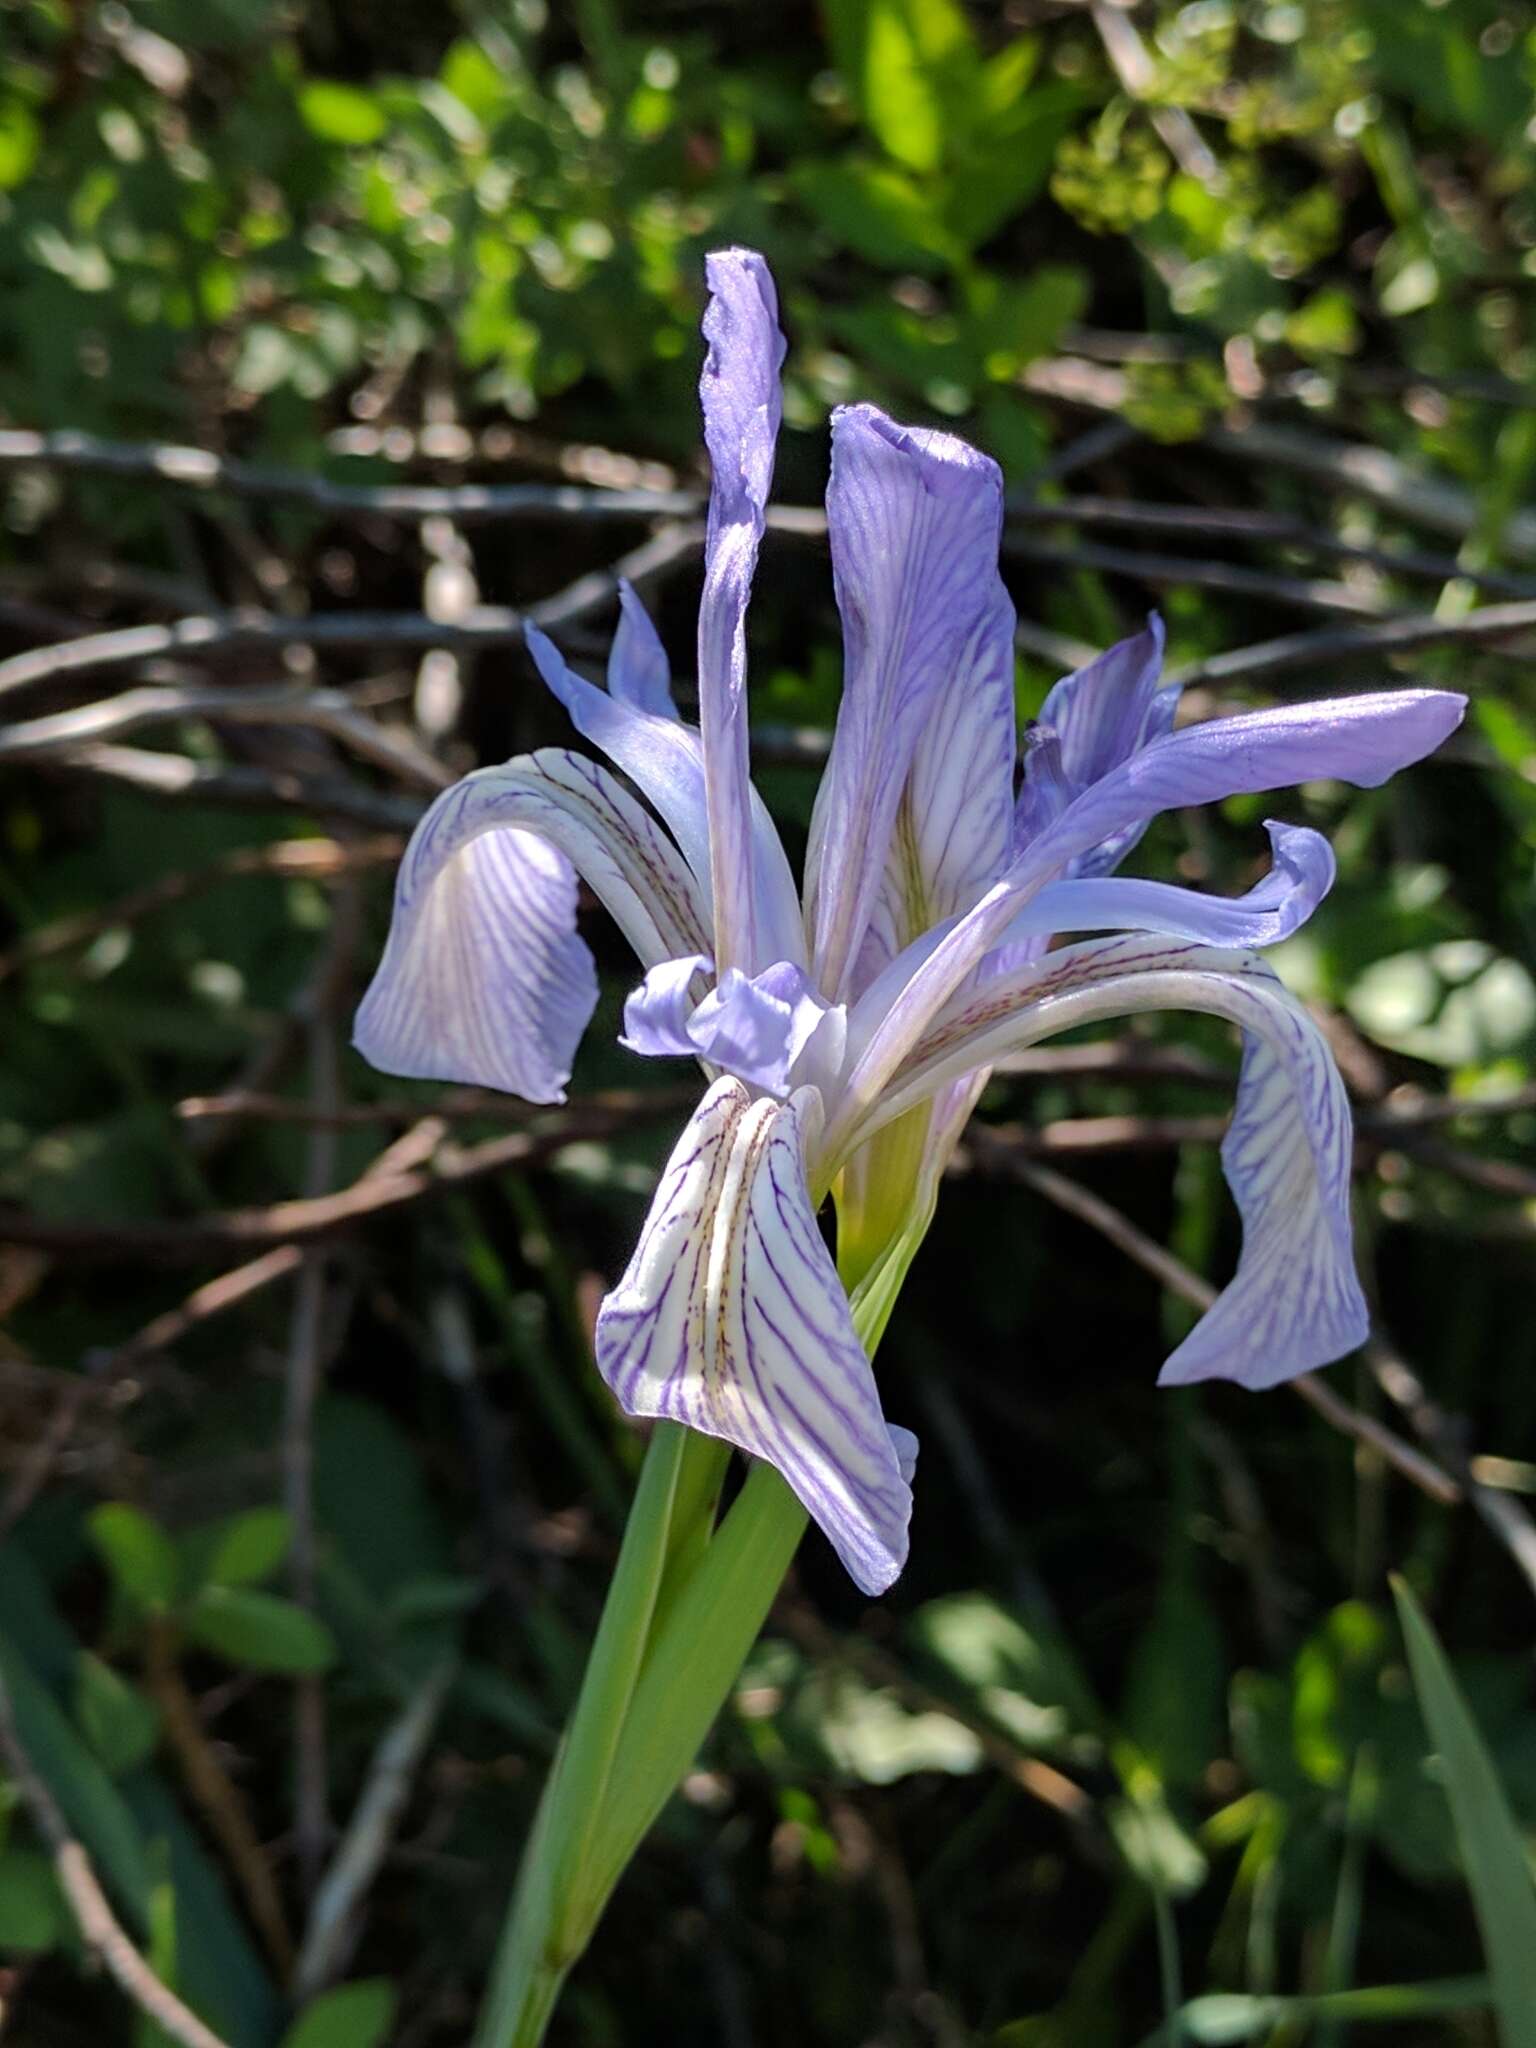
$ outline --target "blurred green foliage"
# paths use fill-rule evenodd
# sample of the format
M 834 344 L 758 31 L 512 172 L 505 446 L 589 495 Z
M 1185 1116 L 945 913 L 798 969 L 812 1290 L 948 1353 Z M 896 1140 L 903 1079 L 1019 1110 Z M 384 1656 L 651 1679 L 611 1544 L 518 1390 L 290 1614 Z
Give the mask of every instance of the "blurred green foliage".
M 1023 620 L 1019 706 L 1038 709 L 1061 640 L 1101 645 L 1160 601 L 1176 666 L 1299 629 L 1536 593 L 1536 11 L 1527 0 L 1198 0 L 1096 9 L 1052 0 L 835 0 L 758 10 L 706 0 L 403 0 L 0 0 L 0 424 L 183 443 L 361 482 L 695 476 L 701 255 L 732 239 L 769 253 L 790 330 L 783 495 L 815 499 L 829 407 L 856 396 L 972 435 L 1039 504 L 1070 490 L 1208 514 L 1200 533 L 1019 525 L 1007 566 Z M 572 1987 L 562 2041 L 1104 2048 L 1151 2041 L 1491 2048 L 1496 2022 L 1460 1843 L 1385 1588 L 1396 1566 L 1431 1607 L 1529 1853 L 1536 1789 L 1529 1584 L 1469 1510 L 1423 1496 L 1286 1397 L 1153 1393 L 1159 1348 L 1187 1311 L 1023 1188 L 954 1182 L 881 1357 L 889 1407 L 925 1437 L 913 1568 L 879 1610 L 860 1606 L 817 1547 Z M 544 1767 L 573 1694 L 635 1460 L 587 1355 L 591 1299 L 626 1255 L 669 1128 L 666 1116 L 375 1221 L 331 1252 L 317 1346 L 329 1376 L 313 1427 L 316 1612 L 292 1572 L 282 1467 L 284 1371 L 300 1341 L 288 1278 L 136 1355 L 119 1348 L 239 1259 L 93 1264 L 9 1246 L 0 1257 L 2 1475 L 23 1511 L 0 1552 L 0 1671 L 21 1738 L 144 1951 L 236 2048 L 461 2042 Z M 308 1101 L 318 985 L 344 1010 L 384 931 L 386 873 L 305 870 L 329 823 L 277 805 L 174 804 L 78 775 L 7 772 L 0 788 L 1 1199 L 97 1231 L 244 1209 L 354 1180 L 436 1091 L 389 1085 L 342 1052 L 337 1087 L 378 1124 L 178 1116 L 176 1104 L 246 1085 Z M 1511 1499 L 1536 1488 L 1536 1340 L 1531 1323 L 1536 695 L 1520 640 L 1398 657 L 1341 649 L 1303 670 L 1201 682 L 1207 709 L 1287 691 L 1425 678 L 1470 689 L 1475 713 L 1449 756 L 1376 793 L 1313 785 L 1285 802 L 1335 840 L 1339 886 L 1276 963 L 1335 1019 L 1350 1080 L 1387 1116 L 1446 1093 L 1466 1114 L 1367 1132 L 1357 1209 L 1365 1275 L 1453 1436 Z M 412 527 L 32 466 L 0 470 L 0 627 L 7 645 L 212 607 L 416 610 L 445 543 Z M 291 1681 L 324 1682 L 331 1822 L 346 1823 L 387 1734 L 446 1667 L 449 1701 L 337 1987 L 294 2012 L 154 1700 L 168 1657 L 298 1919 Z M 150 2040 L 85 1960 L 47 1859 L 9 1784 L 0 1797 L 0 1991 L 28 2048 Z M 753 618 L 754 687 L 763 723 L 824 731 L 837 702 L 836 627 L 822 558 L 775 536 Z M 1209 1142 L 1175 1138 L 1070 1164 L 1194 1267 L 1220 1271 L 1234 1238 Z M 465 530 L 481 596 L 526 602 L 616 555 L 615 527 L 526 524 Z M 1000 1077 L 984 1108 L 999 1121 L 1209 1117 L 1201 1081 Z M 467 663 L 452 768 L 556 735 L 519 656 Z M 1231 892 L 1252 881 L 1262 803 L 1150 832 L 1142 866 Z M 273 736 L 190 720 L 155 744 L 200 762 L 289 767 Z M 611 1042 L 625 971 L 615 948 L 577 1090 L 647 1083 Z M 395 714 L 417 702 L 413 663 L 326 655 L 324 676 Z M 815 780 L 791 758 L 763 769 L 775 811 L 803 829 Z M 1231 1062 L 1222 1030 L 1191 1018 L 1137 1042 Z M 1065 485 L 1043 467 L 1091 428 L 1126 427 Z M 663 630 L 681 656 L 694 592 L 685 575 L 659 593 Z M 1332 1382 L 1374 1413 L 1386 1397 L 1356 1364 Z M 1291 537 L 1243 538 L 1251 514 L 1292 521 Z M 305 773 L 346 765 L 299 734 Z M 1271 581 L 1224 587 L 1233 559 Z

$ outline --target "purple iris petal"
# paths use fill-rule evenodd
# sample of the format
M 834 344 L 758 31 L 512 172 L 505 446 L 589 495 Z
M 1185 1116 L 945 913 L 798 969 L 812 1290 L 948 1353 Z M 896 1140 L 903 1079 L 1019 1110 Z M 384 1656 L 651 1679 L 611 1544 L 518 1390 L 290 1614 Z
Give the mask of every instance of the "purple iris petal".
M 1257 1389 L 1270 1386 L 1339 1357 L 1361 1341 L 1369 1324 L 1352 1259 L 1349 1204 L 1352 1133 L 1348 1102 L 1328 1045 L 1304 1008 L 1257 956 L 1150 935 L 1091 941 L 1062 951 L 1016 976 L 986 981 L 942 1012 L 859 1136 L 981 1067 L 1070 1028 L 1142 1012 L 1181 1009 L 1212 1013 L 1240 1025 L 1245 1047 L 1236 1109 L 1222 1159 L 1243 1219 L 1243 1247 L 1236 1276 L 1162 1370 L 1165 1384 L 1219 1375 Z
M 1154 739 L 1171 730 L 1179 693 L 1177 688 L 1158 689 L 1165 640 L 1162 619 L 1153 612 L 1144 631 L 1110 648 L 1085 667 L 1053 685 L 1040 712 L 1039 729 L 1055 741 L 1055 754 L 1046 746 L 1028 756 L 1015 819 L 1015 849 L 1021 851 L 1060 814 L 1063 795 L 1079 795 Z M 1104 874 L 1116 867 L 1145 830 L 1146 819 L 1124 827 L 1073 863 L 1076 874 Z
M 907 1556 L 914 1438 L 886 1425 L 868 1358 L 852 1326 L 847 1300 L 811 1208 L 803 1163 L 807 1124 L 818 1116 L 814 1091 L 802 1090 L 787 1104 L 751 1099 L 739 1081 L 724 1077 L 711 1088 L 673 1151 L 626 1274 L 604 1303 L 595 1330 L 598 1367 L 627 1413 L 672 1418 L 773 1464 L 829 1538 L 860 1589 L 878 1595 L 896 1579 Z
M 397 877 L 394 910 L 386 951 L 356 1016 L 355 1044 L 376 1068 L 407 1076 L 487 1085 L 537 1101 L 560 1101 L 576 1046 L 596 1004 L 597 985 L 590 952 L 574 931 L 578 870 L 603 899 L 645 962 L 680 954 L 699 941 L 702 913 L 692 879 L 654 821 L 595 763 L 551 749 L 467 777 L 436 800 L 414 832 Z
M 815 979 L 830 995 L 846 996 L 922 928 L 975 896 L 1002 864 L 1008 842 L 1012 776 L 1012 608 L 996 571 L 1002 482 L 996 465 L 949 434 L 898 426 L 873 407 L 855 405 L 834 414 L 832 473 L 826 500 L 836 592 L 844 627 L 844 690 L 830 759 L 812 819 L 805 890 Z M 860 953 L 876 916 L 880 925 L 872 957 L 861 966 Z
M 678 718 L 672 696 L 670 665 L 666 650 L 642 601 L 626 578 L 619 580 L 620 620 L 610 651 L 607 678 L 609 695 L 642 711 L 670 719 Z
M 1006 957 L 1020 941 L 1034 942 L 1049 935 L 1093 931 L 1133 931 L 1164 934 L 1215 946 L 1254 948 L 1277 943 L 1301 927 L 1332 886 L 1337 867 L 1328 841 L 1314 830 L 1266 820 L 1273 856 L 1273 866 L 1258 884 L 1239 899 L 1225 899 L 1158 882 L 1123 878 L 1074 878 L 1045 885 L 1010 924 L 998 953 L 988 955 L 986 968 L 993 971 L 1024 963 Z
M 722 968 L 739 967 L 751 973 L 780 951 L 757 926 L 747 724 L 745 618 L 770 489 L 781 404 L 779 373 L 786 346 L 778 329 L 776 291 L 766 265 L 755 252 L 731 248 L 706 259 L 710 296 L 703 323 L 707 349 L 700 389 L 712 476 L 698 636 L 698 684 L 709 823 L 716 956 Z
M 986 896 L 939 939 L 913 948 L 912 970 L 900 988 L 889 987 L 883 1017 L 854 1017 L 849 1038 L 858 1048 L 836 1116 L 837 1139 L 863 1117 L 936 1015 L 1005 935 L 1009 926 L 1043 885 L 1071 872 L 1073 860 L 1169 808 L 1213 802 L 1325 777 L 1376 787 L 1401 768 L 1430 754 L 1462 720 L 1467 700 L 1457 693 L 1407 689 L 1276 708 L 1190 727 L 1154 740 L 1081 794 L 1020 854 Z
M 636 1053 L 650 1057 L 695 1056 L 699 1049 L 688 1035 L 688 1025 L 699 1000 L 693 989 L 697 976 L 713 974 L 713 963 L 709 955 L 697 954 L 658 963 L 649 970 L 641 983 L 626 999 L 620 1043 Z
M 753 978 L 731 969 L 698 1001 L 693 994 L 694 977 L 713 968 L 706 956 L 691 956 L 654 966 L 626 1003 L 623 1044 L 647 1056 L 693 1055 L 765 1092 L 781 1097 L 789 1094 L 798 1067 L 817 1040 L 827 1040 L 825 1067 L 834 1066 L 842 1044 L 842 1013 L 826 1003 L 798 964 L 782 960 Z
M 1208 803 L 1327 777 L 1371 788 L 1436 749 L 1461 721 L 1468 701 L 1460 694 L 1430 690 L 1402 690 L 1278 707 L 1211 721 L 1152 739 L 1084 790 L 1016 859 L 1010 878 L 1019 884 L 1063 872 L 1071 862 L 1169 809 Z
M 543 680 L 567 711 L 575 727 L 634 782 L 666 821 L 708 901 L 712 870 L 711 829 L 705 785 L 705 764 L 699 734 L 672 715 L 641 707 L 634 694 L 616 698 L 573 671 L 550 639 L 531 624 L 525 631 L 526 644 Z M 798 957 L 804 952 L 797 891 L 778 833 L 760 799 L 748 785 L 746 817 L 754 855 L 752 870 L 756 891 L 757 927 L 767 944 L 784 957 Z

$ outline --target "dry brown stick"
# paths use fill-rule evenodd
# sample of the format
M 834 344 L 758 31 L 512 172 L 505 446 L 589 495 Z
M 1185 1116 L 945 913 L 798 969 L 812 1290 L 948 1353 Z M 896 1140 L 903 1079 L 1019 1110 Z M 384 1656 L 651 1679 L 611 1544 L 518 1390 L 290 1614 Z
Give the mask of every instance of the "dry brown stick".
M 334 1193 L 174 1220 L 80 1224 L 9 1210 L 0 1212 L 0 1241 L 29 1245 L 76 1258 L 112 1262 L 143 1259 L 175 1263 L 231 1252 L 252 1253 L 288 1243 L 309 1244 L 494 1172 L 537 1166 L 574 1144 L 612 1138 L 645 1122 L 646 1114 L 587 1113 L 575 1107 L 542 1128 L 518 1131 L 466 1148 L 442 1146 L 429 1169 L 422 1167 L 371 1174 Z
M 1383 1391 L 1406 1416 L 1417 1434 L 1457 1475 L 1477 1513 L 1508 1552 L 1530 1586 L 1536 1592 L 1536 1523 L 1524 1505 L 1504 1490 L 1490 1486 L 1476 1475 L 1458 1424 L 1435 1403 L 1416 1374 L 1381 1336 L 1372 1336 L 1365 1346 L 1365 1358 Z
M 357 1914 L 395 1835 L 414 1778 L 445 1701 L 453 1674 L 452 1662 L 444 1661 L 431 1669 L 377 1745 L 353 1813 L 330 1864 L 315 1892 L 294 1980 L 294 2000 L 301 2005 L 319 1993 L 344 1969 L 357 1931 Z
M 291 1594 L 299 1606 L 312 1611 L 317 1599 L 317 1561 L 313 1487 L 313 1424 L 324 1372 L 324 1328 L 329 1264 L 323 1248 L 309 1252 L 299 1270 L 291 1313 L 286 1360 L 282 1438 L 283 1497 L 291 1528 L 288 1568 Z M 333 894 L 331 926 L 318 970 L 309 984 L 304 1025 L 309 1057 L 309 1100 L 321 1119 L 311 1126 L 306 1144 L 305 1191 L 311 1199 L 322 1197 L 334 1183 L 338 1145 L 336 1124 L 326 1121 L 340 1106 L 340 1035 L 337 1012 L 348 990 L 362 912 L 355 882 L 345 882 Z M 316 1672 L 297 1677 L 294 1689 L 295 1773 L 295 1834 L 301 1882 L 307 1897 L 318 1883 L 329 1839 L 326 1698 L 324 1678 Z
M 176 754 L 103 742 L 38 757 L 33 768 L 52 774 L 79 775 L 130 788 L 163 801 L 199 802 L 265 810 L 294 809 L 316 817 L 349 821 L 372 830 L 410 831 L 426 808 L 422 798 L 377 791 L 344 776 L 313 777 L 288 770 L 242 763 L 211 763 Z
M 343 691 L 294 682 L 228 688 L 152 683 L 68 710 L 0 726 L 0 761 L 15 761 L 65 753 L 77 747 L 125 738 L 147 726 L 188 719 L 239 724 L 274 725 L 288 730 L 311 728 L 343 743 L 360 758 L 395 775 L 407 785 L 434 792 L 445 787 L 452 778 L 448 770 L 420 748 L 411 736 L 383 725 L 358 708 Z M 76 649 L 86 643 L 79 641 L 65 644 Z
M 301 1099 L 239 1089 L 223 1095 L 185 1098 L 175 1105 L 175 1115 L 189 1122 L 215 1117 L 348 1128 L 420 1120 L 425 1105 L 401 1098 L 365 1103 L 349 1103 L 323 1112 Z M 463 1087 L 450 1089 L 431 1103 L 431 1114 L 447 1122 L 494 1119 L 524 1124 L 541 1113 L 539 1106 L 487 1089 Z M 698 1103 L 698 1087 L 670 1087 L 656 1090 L 614 1089 L 588 1092 L 582 1096 L 582 1107 L 620 1115 L 632 1112 L 638 1116 L 690 1110 Z
M 242 1798 L 217 1757 L 180 1670 L 175 1636 L 168 1624 L 152 1625 L 147 1644 L 144 1669 L 147 1687 L 160 1712 L 163 1728 L 189 1793 L 218 1842 L 272 1962 L 285 1982 L 293 1967 L 295 1949 L 269 1860 Z
M 73 1915 L 84 1946 L 101 1962 L 135 2006 L 182 2048 L 229 2048 L 160 1978 L 121 1926 L 82 1844 L 76 1839 L 50 1789 L 33 1766 L 19 1734 L 4 1676 L 0 1671 L 0 1753 L 33 1824 L 47 1848 L 59 1886 Z
M 195 870 L 177 870 L 123 895 L 100 908 L 59 918 L 28 933 L 0 956 L 0 982 L 22 968 L 85 946 L 107 931 L 131 925 L 230 879 L 260 875 L 320 880 L 376 866 L 397 858 L 405 842 L 400 834 L 385 834 L 348 842 L 327 838 L 299 838 L 233 849 Z
M 1215 1302 L 1217 1290 L 1102 1198 L 1052 1169 L 1035 1164 L 982 1127 L 973 1127 L 957 1160 L 969 1155 L 1018 1179 L 1105 1236 L 1172 1293 L 1203 1312 Z M 1374 1419 L 1351 1406 L 1312 1373 L 1288 1382 L 1291 1389 L 1340 1431 L 1369 1447 L 1418 1487 L 1445 1505 L 1453 1504 L 1463 1496 L 1460 1484 L 1436 1464 Z
M 0 1511 L 0 1543 L 43 1491 L 95 1388 L 93 1380 L 82 1374 L 71 1378 L 60 1394 L 45 1429 L 31 1449 L 12 1482 Z

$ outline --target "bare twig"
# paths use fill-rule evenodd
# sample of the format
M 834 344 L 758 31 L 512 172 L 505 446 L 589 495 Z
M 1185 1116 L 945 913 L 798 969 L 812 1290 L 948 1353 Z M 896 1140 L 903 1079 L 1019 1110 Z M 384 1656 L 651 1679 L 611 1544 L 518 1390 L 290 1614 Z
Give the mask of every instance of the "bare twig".
M 0 760 L 19 759 L 126 736 L 145 727 L 189 718 L 236 724 L 274 725 L 287 730 L 311 728 L 340 741 L 361 758 L 391 772 L 412 786 L 433 791 L 443 788 L 453 777 L 404 731 L 394 731 L 360 711 L 343 692 L 283 682 L 272 686 L 225 689 L 170 685 L 137 687 L 97 703 L 0 727 Z
M 1487 1484 L 1479 1477 L 1467 1449 L 1465 1428 L 1435 1403 L 1416 1374 L 1382 1337 L 1373 1335 L 1365 1344 L 1365 1359 L 1386 1395 L 1407 1417 L 1416 1434 L 1457 1477 L 1478 1514 L 1508 1552 L 1532 1590 L 1536 1592 L 1536 1523 L 1524 1505 L 1504 1491 Z
M 186 1218 L 85 1224 L 37 1216 L 15 1210 L 0 1210 L 0 1243 L 28 1244 L 83 1260 L 181 1262 L 227 1253 L 254 1253 L 277 1245 L 313 1243 L 491 1173 L 540 1165 L 574 1144 L 598 1142 L 636 1127 L 645 1118 L 634 1113 L 590 1112 L 575 1106 L 551 1122 L 465 1148 L 441 1146 L 430 1167 L 370 1175 L 335 1193 Z
M 76 774 L 127 786 L 161 800 L 214 803 L 261 810 L 294 809 L 315 817 L 351 822 L 372 830 L 410 831 L 425 807 L 422 799 L 378 792 L 342 777 L 312 777 L 283 768 L 203 762 L 180 755 L 102 743 L 38 757 L 34 765 L 49 772 Z
M 214 1751 L 179 1667 L 174 1634 L 167 1624 L 151 1628 L 145 1662 L 146 1684 L 160 1711 L 163 1729 L 189 1792 L 219 1844 L 271 1960 L 285 1978 L 293 1967 L 294 1950 L 281 1900 L 266 1853 L 242 1799 Z
M 1458 618 L 1406 615 L 1350 627 L 1329 627 L 1293 634 L 1215 655 L 1167 675 L 1166 682 L 1186 687 L 1265 679 L 1301 667 L 1313 667 L 1368 656 L 1389 656 L 1442 645 L 1464 644 L 1490 646 L 1536 633 L 1536 601 L 1529 600 L 1477 608 Z
M 85 1947 L 103 1964 L 135 2006 L 182 2048 L 228 2048 L 228 2044 L 203 2023 L 158 1976 L 128 1936 L 106 1896 L 83 1845 L 74 1836 L 52 1792 L 32 1764 L 21 1739 L 4 1674 L 0 1670 L 0 1753 L 31 1820 L 48 1849 L 60 1889 L 69 1905 Z
M 1204 1312 L 1215 1302 L 1217 1290 L 1102 1198 L 1051 1169 L 1032 1163 L 1006 1141 L 999 1141 L 984 1127 L 974 1126 L 956 1160 L 962 1171 L 968 1157 L 1020 1180 L 1101 1233 L 1174 1295 Z M 1462 1490 L 1455 1478 L 1375 1420 L 1352 1407 L 1311 1373 L 1289 1382 L 1290 1388 L 1335 1427 L 1371 1449 L 1422 1490 L 1446 1505 L 1458 1501 Z
M 358 1912 L 395 1835 L 417 1771 L 446 1698 L 453 1675 L 452 1662 L 444 1661 L 430 1670 L 378 1744 L 354 1811 L 314 1897 L 295 1975 L 294 1992 L 297 2003 L 306 2003 L 344 1969 L 355 1938 Z
M 698 492 L 611 489 L 577 484 L 537 484 L 432 486 L 340 484 L 313 474 L 242 463 L 194 447 L 109 442 L 71 429 L 47 433 L 14 430 L 0 433 L 0 467 L 38 466 L 78 473 L 145 479 L 187 490 L 302 504 L 329 515 L 360 514 L 412 522 L 437 515 L 462 523 L 531 517 L 600 520 L 686 515 L 696 512 L 701 502 Z
M 1079 568 L 1132 577 L 1154 585 L 1186 585 L 1304 610 L 1355 615 L 1381 615 L 1385 608 L 1371 593 L 1349 584 L 1285 576 L 1228 563 L 1085 544 L 1059 545 L 1011 535 L 1004 542 L 1005 556 L 1068 568 Z
M 214 858 L 196 870 L 177 870 L 123 895 L 97 909 L 57 919 L 24 935 L 9 951 L 0 954 L 0 982 L 27 966 L 88 945 L 108 931 L 128 926 L 230 879 L 268 874 L 287 879 L 322 880 L 367 869 L 398 858 L 404 843 L 402 836 L 393 834 L 348 842 L 327 838 L 300 838 L 238 848 Z
M 1370 498 L 1415 524 L 1461 538 L 1475 530 L 1480 516 L 1478 496 L 1464 487 L 1418 469 L 1377 447 L 1339 441 L 1307 430 L 1249 420 L 1239 427 L 1213 426 L 1202 436 L 1203 445 L 1247 463 L 1271 464 L 1309 476 L 1329 488 Z M 1501 552 L 1518 561 L 1536 561 L 1536 512 L 1516 512 L 1501 529 Z

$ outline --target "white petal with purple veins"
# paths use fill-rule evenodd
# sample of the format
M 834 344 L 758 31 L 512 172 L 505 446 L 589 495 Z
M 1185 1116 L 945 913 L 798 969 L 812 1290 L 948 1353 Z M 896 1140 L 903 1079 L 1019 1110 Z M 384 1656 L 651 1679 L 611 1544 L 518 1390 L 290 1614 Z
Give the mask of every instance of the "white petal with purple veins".
M 985 982 L 943 1011 L 859 1134 L 861 1139 L 884 1121 L 976 1069 L 1070 1028 L 1141 1012 L 1177 1009 L 1212 1013 L 1240 1025 L 1245 1045 L 1236 1110 L 1221 1156 L 1243 1220 L 1243 1248 L 1235 1277 L 1162 1371 L 1167 1383 L 1219 1376 L 1261 1389 L 1330 1362 L 1362 1342 L 1369 1323 L 1352 1258 L 1349 1204 L 1352 1132 L 1348 1102 L 1330 1050 L 1310 1015 L 1256 955 L 1139 935 L 1084 943 L 1052 955 L 1032 971 Z
M 1010 923 L 1044 885 L 1070 872 L 1073 861 L 1138 822 L 1171 808 L 1213 802 L 1325 777 L 1373 788 L 1406 765 L 1434 751 L 1463 717 L 1467 700 L 1459 694 L 1428 690 L 1405 690 L 1275 708 L 1190 727 L 1154 740 L 1081 794 L 1018 856 L 996 885 L 938 941 L 915 950 L 911 974 L 866 1031 L 857 1017 L 851 1034 L 857 1050 L 835 1117 L 837 1139 L 866 1115 L 886 1084 L 988 953 L 1001 943 Z
M 813 814 L 806 868 L 806 905 L 816 983 L 832 996 L 845 997 L 923 927 L 973 899 L 1002 866 L 1009 842 L 1013 762 L 1012 607 L 996 570 L 1002 498 L 998 467 L 951 435 L 900 426 L 871 406 L 855 406 L 835 413 L 827 507 L 836 592 L 844 629 L 844 689 L 830 758 Z
M 759 929 L 748 749 L 745 620 L 771 482 L 781 407 L 779 373 L 786 346 L 777 325 L 777 295 L 767 266 L 757 253 L 733 248 L 708 257 L 710 297 L 702 325 L 708 349 L 699 386 L 712 473 L 703 586 L 698 625 L 698 686 L 709 821 L 716 956 L 722 971 L 733 966 L 751 974 L 777 957 L 800 957 L 800 946 L 788 948 Z
M 598 993 L 590 952 L 574 930 L 578 871 L 608 907 L 645 964 L 700 949 L 704 916 L 694 881 L 657 823 L 600 766 L 572 753 L 548 749 L 468 776 L 436 800 L 416 828 L 400 867 L 387 949 L 356 1017 L 354 1043 L 371 1063 L 387 1073 L 491 1086 L 533 1101 L 558 1101 Z
M 911 1497 L 907 1474 L 916 1448 L 907 1431 L 897 1441 L 884 1419 L 869 1362 L 854 1331 L 844 1293 L 811 1209 L 804 1171 L 804 1135 L 820 1114 L 815 1091 L 801 1090 L 786 1104 L 752 1099 L 740 1082 L 724 1077 L 709 1090 L 666 1167 L 630 1267 L 602 1306 L 595 1335 L 598 1365 L 626 1413 L 675 1419 L 773 1464 L 829 1538 L 860 1589 L 875 1595 L 890 1586 L 906 1560 Z
M 705 763 L 699 733 L 676 717 L 643 707 L 632 697 L 612 696 L 571 669 L 555 646 L 538 628 L 526 628 L 526 645 L 544 681 L 566 709 L 575 727 L 635 783 L 667 823 L 696 879 L 703 902 L 709 907 L 712 883 L 711 830 L 705 782 Z M 747 803 L 757 930 L 780 957 L 803 958 L 798 895 L 781 841 L 764 804 L 749 785 Z

